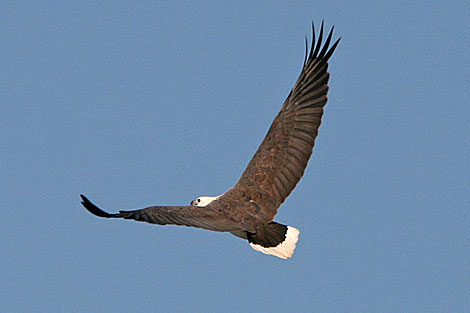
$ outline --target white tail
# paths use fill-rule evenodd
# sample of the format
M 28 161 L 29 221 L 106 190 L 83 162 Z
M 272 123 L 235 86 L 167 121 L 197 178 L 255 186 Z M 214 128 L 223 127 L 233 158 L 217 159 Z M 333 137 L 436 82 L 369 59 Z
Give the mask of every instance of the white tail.
M 296 245 L 300 231 L 292 226 L 287 226 L 287 231 L 285 236 L 285 240 L 274 247 L 264 247 L 260 245 L 256 244 L 250 243 L 250 245 L 254 250 L 259 251 L 265 254 L 269 255 L 273 255 L 283 259 L 287 259 L 293 256 Z

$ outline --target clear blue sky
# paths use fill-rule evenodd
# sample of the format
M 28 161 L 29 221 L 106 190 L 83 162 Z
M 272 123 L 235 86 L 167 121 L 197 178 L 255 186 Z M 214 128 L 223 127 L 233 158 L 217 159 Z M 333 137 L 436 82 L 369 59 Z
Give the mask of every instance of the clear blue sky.
M 1 212 L 0 302 L 5 312 L 462 312 L 470 308 L 470 106 L 470 6 L 467 1 L 375 1 L 358 3 L 349 1 L 238 1 L 229 2 L 161 1 L 2 1 L 0 16 L 0 186 Z M 185 205 L 200 195 L 219 195 L 234 184 L 261 141 L 300 72 L 304 56 L 304 35 L 310 36 L 311 19 L 318 25 L 323 18 L 343 39 L 331 61 L 329 99 L 314 153 L 302 181 L 281 208 L 276 220 L 300 228 L 301 234 L 294 258 L 286 261 L 254 252 L 246 242 L 230 235 L 174 226 L 161 227 L 143 223 L 98 219 L 80 207 L 80 192 L 107 210 L 139 208 L 151 205 Z

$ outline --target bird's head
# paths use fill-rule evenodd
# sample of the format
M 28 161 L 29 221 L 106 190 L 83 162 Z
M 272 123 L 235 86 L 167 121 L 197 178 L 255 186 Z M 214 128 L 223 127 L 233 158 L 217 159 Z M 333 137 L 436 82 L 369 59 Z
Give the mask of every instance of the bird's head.
M 210 203 L 218 198 L 218 197 L 201 196 L 196 199 L 192 201 L 190 205 L 193 206 L 205 207 L 206 206 Z

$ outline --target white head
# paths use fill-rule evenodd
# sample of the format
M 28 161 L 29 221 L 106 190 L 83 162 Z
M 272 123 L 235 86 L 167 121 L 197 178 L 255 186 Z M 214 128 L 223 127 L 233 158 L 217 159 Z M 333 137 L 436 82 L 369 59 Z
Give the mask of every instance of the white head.
M 200 207 L 204 207 L 206 206 L 213 201 L 219 198 L 219 196 L 215 197 L 203 196 L 201 196 L 191 202 L 191 206 L 192 205 Z

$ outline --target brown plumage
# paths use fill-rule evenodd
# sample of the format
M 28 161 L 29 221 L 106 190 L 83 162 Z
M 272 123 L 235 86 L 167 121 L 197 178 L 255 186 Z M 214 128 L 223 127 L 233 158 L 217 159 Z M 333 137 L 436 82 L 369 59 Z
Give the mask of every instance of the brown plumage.
M 300 76 L 281 108 L 263 141 L 235 186 L 220 196 L 209 200 L 205 206 L 199 206 L 200 197 L 189 206 L 154 206 L 138 210 L 124 211 L 114 214 L 105 213 L 82 195 L 82 203 L 87 210 L 99 217 L 132 219 L 160 225 L 173 224 L 200 228 L 222 232 L 231 232 L 235 235 L 247 239 L 254 249 L 283 258 L 291 257 L 297 241 L 298 229 L 273 222 L 278 209 L 298 183 L 304 172 L 311 154 L 321 121 L 324 107 L 327 101 L 328 83 L 328 61 L 339 43 L 340 38 L 330 47 L 333 32 L 332 28 L 322 48 L 323 22 L 316 45 L 313 25 L 312 23 L 313 38 L 310 51 L 306 55 Z
M 323 22 L 316 47 L 312 42 L 311 50 L 308 58 L 305 62 L 301 74 L 273 122 L 266 136 L 236 185 L 228 192 L 233 195 L 244 194 L 259 205 L 264 216 L 266 222 L 272 221 L 279 207 L 295 187 L 303 174 L 311 154 L 321 121 L 324 107 L 327 101 L 328 81 L 329 77 L 327 61 L 331 56 L 340 40 L 339 38 L 328 51 L 333 32 L 332 28 L 322 50 L 319 53 L 323 31 Z

